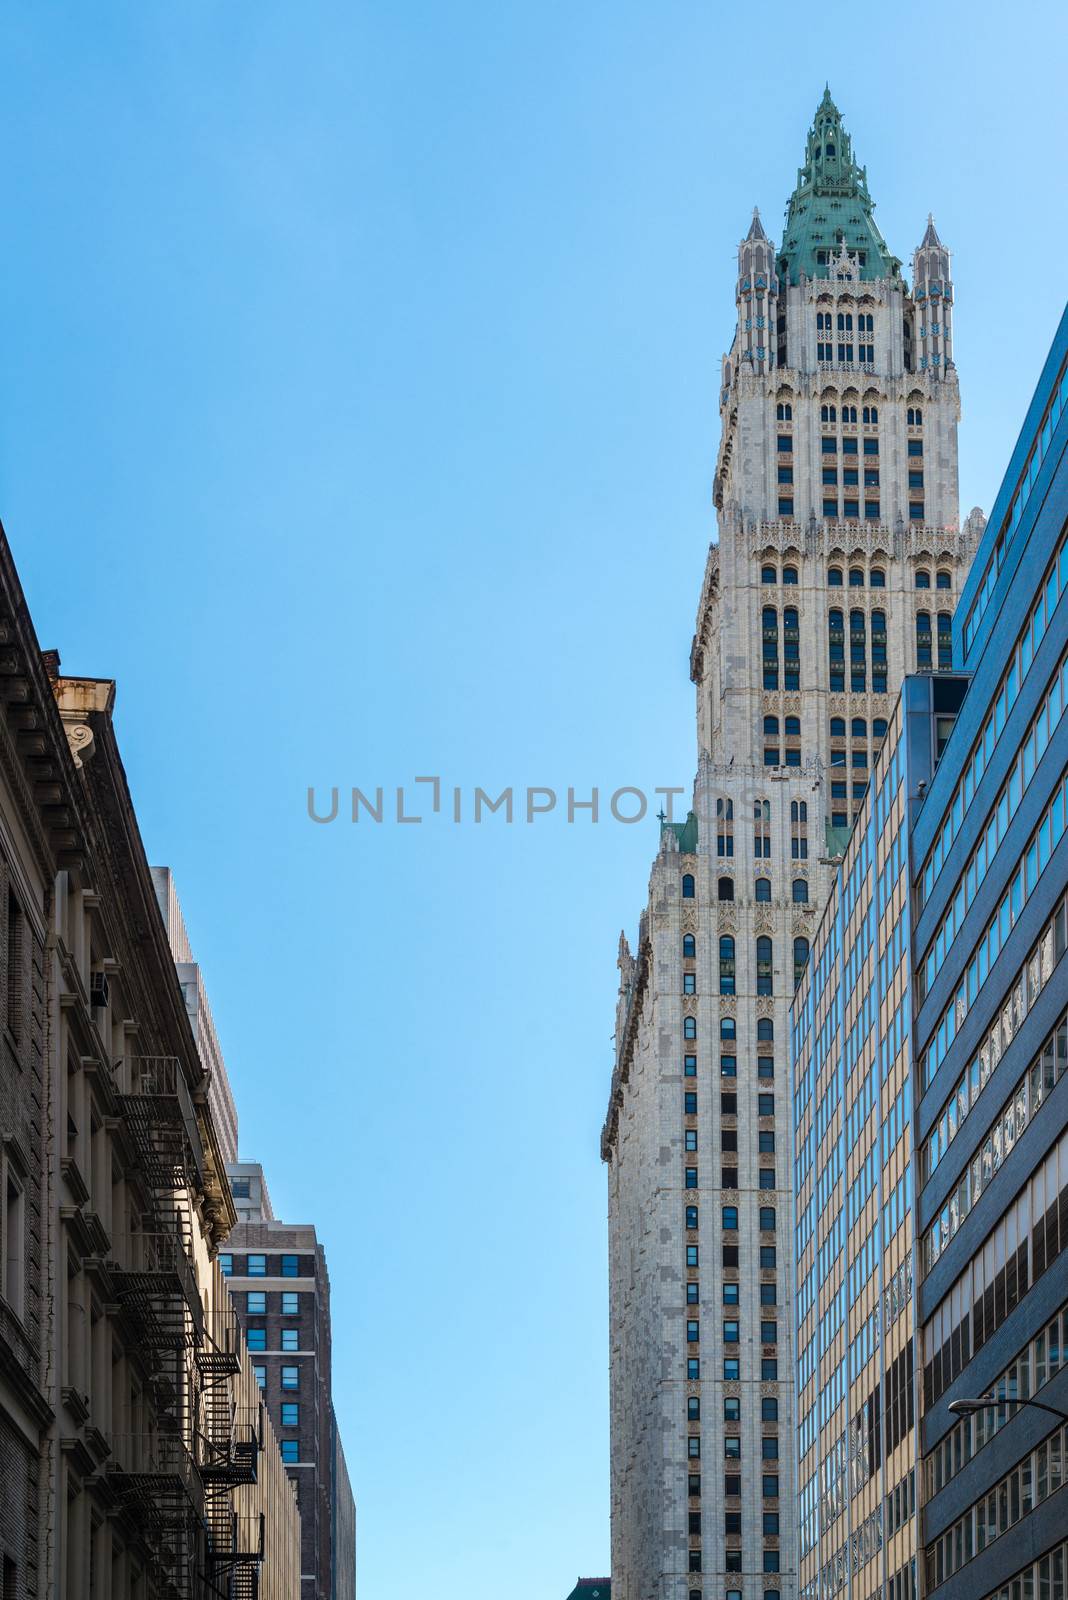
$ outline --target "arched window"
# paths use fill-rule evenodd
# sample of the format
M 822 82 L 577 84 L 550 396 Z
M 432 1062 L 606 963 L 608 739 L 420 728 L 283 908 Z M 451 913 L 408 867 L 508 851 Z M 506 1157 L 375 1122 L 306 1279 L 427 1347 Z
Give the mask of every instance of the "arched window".
M 872 568 L 870 574 L 870 586 L 874 588 L 885 588 L 886 584 L 886 579 L 885 570 L 881 568 Z
M 922 408 L 918 407 L 913 408 L 911 406 L 907 411 L 907 425 L 911 427 L 921 427 L 923 419 Z
M 784 730 L 787 738 L 796 737 L 800 737 L 801 729 L 800 718 L 795 716 L 789 716 L 785 718 Z
M 692 933 L 688 933 L 683 936 L 683 958 L 694 958 L 696 954 L 696 948 L 695 937 Z
M 862 568 L 852 567 L 849 572 L 849 587 L 864 587 L 864 574 Z
M 886 613 L 881 610 L 873 610 L 871 614 L 871 641 L 872 687 L 874 693 L 885 693 L 887 688 L 887 636 Z
M 787 421 L 792 420 L 792 407 L 790 403 L 778 402 L 776 410 L 777 419 L 781 421 Z
M 767 565 L 762 567 L 761 572 L 761 580 L 763 584 L 773 585 L 777 583 L 777 569 L 773 566 Z
M 937 629 L 938 666 L 940 670 L 952 668 L 952 614 L 947 612 L 938 613 Z
M 858 330 L 864 332 L 872 333 L 874 330 L 874 321 L 873 314 L 865 314 L 861 313 L 858 318 Z
M 729 799 L 717 798 L 716 803 L 717 833 L 717 857 L 733 858 L 733 800 Z
M 765 877 L 757 877 L 755 885 L 755 898 L 757 902 L 770 902 L 772 897 L 771 894 L 771 880 Z
M 830 736 L 833 738 L 844 738 L 846 731 L 845 719 L 840 717 L 832 717 L 830 720 Z
M 936 576 L 936 589 L 949 590 L 952 585 L 952 579 L 950 571 L 946 569 L 938 569 Z
M 720 1029 L 720 1034 L 721 1040 L 732 1040 L 736 1039 L 736 1022 L 734 1018 L 728 1017 L 721 1018 Z
M 772 940 L 766 936 L 760 936 L 756 942 L 757 995 L 771 995 L 773 991 L 773 959 Z
M 775 716 L 765 716 L 763 720 L 763 729 L 765 736 L 772 736 L 777 737 L 779 733 L 779 719 Z
M 720 984 L 719 991 L 721 995 L 733 995 L 735 991 L 735 942 L 733 937 L 728 935 L 721 935 L 719 943 L 719 976 Z
M 807 803 L 802 801 L 792 801 L 791 806 L 791 859 L 796 860 L 806 860 L 808 856 L 807 813 Z
M 865 719 L 861 718 L 853 718 L 851 722 L 851 735 L 853 739 L 867 740 L 867 724 Z
M 754 802 L 754 854 L 757 859 L 770 858 L 771 852 L 770 813 L 770 802 L 765 799 Z
M 916 573 L 916 589 L 930 589 L 931 585 L 930 572 L 924 569 L 919 569 Z
M 774 1041 L 774 1022 L 772 1018 L 768 1017 L 766 1018 L 758 1018 L 757 1025 L 757 1037 L 759 1042 Z
M 793 948 L 794 970 L 794 987 L 796 988 L 802 978 L 809 955 L 809 941 L 803 937 L 796 937 L 794 941 Z
M 821 311 L 817 311 L 817 331 L 824 331 L 827 320 L 827 314 Z
M 854 406 L 842 406 L 842 422 L 855 425 L 857 421 L 857 408 Z
M 873 720 L 872 725 L 872 733 L 873 739 L 881 739 L 885 737 L 887 729 L 887 723 L 885 719 L 878 718 Z
M 922 611 L 917 613 L 916 620 L 916 644 L 917 664 L 918 668 L 930 668 L 932 664 L 932 641 L 931 618 L 929 613 Z
M 778 613 L 774 607 L 764 607 L 762 613 L 763 686 L 765 690 L 777 690 L 779 686 L 778 625 Z
M 800 689 L 799 675 L 799 614 L 796 608 L 786 607 L 783 613 L 783 639 L 784 685 L 786 691 L 796 691 Z
M 684 874 L 682 878 L 682 897 L 686 899 L 695 899 L 695 880 L 693 874 Z
M 719 901 L 724 902 L 733 901 L 734 897 L 734 883 L 733 878 L 722 876 L 718 879 L 717 888 L 717 897 Z
M 821 421 L 824 423 L 834 423 L 837 419 L 837 412 L 835 406 L 825 404 L 821 406 Z M 827 324 L 828 330 L 830 326 L 829 315 L 828 313 Z
M 684 1017 L 684 1038 L 691 1041 L 697 1039 L 697 1025 L 696 1018 L 690 1016 Z
M 832 587 L 839 587 L 843 586 L 843 573 L 841 568 L 835 567 L 831 567 L 828 571 L 828 584 Z
M 850 612 L 850 686 L 852 692 L 864 692 L 866 688 L 866 620 L 865 613 L 858 609 Z
M 878 421 L 878 411 L 877 407 L 871 406 L 864 406 L 862 412 L 862 419 L 864 424 L 869 425 L 877 425 Z
M 828 646 L 830 669 L 830 687 L 832 692 L 844 690 L 844 662 L 845 658 L 844 635 L 844 616 L 842 610 L 832 609 L 829 613 Z
M 808 888 L 808 884 L 806 880 L 802 879 L 794 879 L 792 883 L 792 901 L 796 904 L 807 904 L 809 899 Z
M 784 585 L 797 585 L 799 580 L 798 577 L 798 568 L 791 566 L 786 566 L 783 570 L 783 581 Z

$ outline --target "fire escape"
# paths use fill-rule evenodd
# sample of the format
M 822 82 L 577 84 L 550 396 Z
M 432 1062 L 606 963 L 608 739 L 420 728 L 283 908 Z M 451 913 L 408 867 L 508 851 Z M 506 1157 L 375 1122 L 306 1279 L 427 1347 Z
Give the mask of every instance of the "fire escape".
M 260 1438 L 252 1419 L 237 1422 L 232 1381 L 241 1368 L 236 1320 L 229 1308 L 206 1317 L 195 1272 L 191 1196 L 203 1188 L 204 1158 L 196 1117 L 180 1061 L 152 1056 L 133 1059 L 131 1091 L 118 1097 L 149 1205 L 121 1260 L 109 1263 L 128 1343 L 140 1353 L 154 1410 L 151 1428 L 116 1441 L 107 1474 L 119 1510 L 137 1530 L 160 1600 L 255 1600 L 263 1545 L 262 1526 L 254 1540 L 232 1511 L 233 1490 L 255 1481 Z

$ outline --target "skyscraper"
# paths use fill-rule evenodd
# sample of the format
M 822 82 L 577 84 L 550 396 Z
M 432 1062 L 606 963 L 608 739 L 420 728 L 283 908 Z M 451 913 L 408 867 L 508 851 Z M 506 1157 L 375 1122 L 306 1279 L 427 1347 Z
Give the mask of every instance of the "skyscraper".
M 1068 1131 L 1066 968 L 1068 903 L 1068 333 L 1067 312 L 1048 358 L 955 618 L 956 673 L 907 680 L 795 1001 L 799 1288 L 797 1292 L 802 1593 L 827 1600 L 849 1587 L 852 1596 L 1063 1597 L 1068 1590 L 1065 1485 L 1068 1450 Z
M 904 672 L 951 662 L 951 615 L 983 521 L 976 512 L 961 529 L 957 500 L 958 389 L 952 342 L 953 295 L 948 253 L 930 219 L 913 259 L 912 290 L 876 225 L 866 179 L 829 92 L 823 95 L 776 249 L 756 213 L 738 255 L 735 330 L 720 384 L 721 436 L 713 484 L 719 536 L 709 549 L 691 654 L 698 746 L 693 805 L 686 822 L 664 822 L 635 951 L 621 938 L 615 1065 L 601 1149 L 609 1175 L 613 1588 L 616 1600 L 691 1600 L 705 1596 L 792 1596 L 795 1591 L 792 1119 L 787 1072 L 788 1006 Z

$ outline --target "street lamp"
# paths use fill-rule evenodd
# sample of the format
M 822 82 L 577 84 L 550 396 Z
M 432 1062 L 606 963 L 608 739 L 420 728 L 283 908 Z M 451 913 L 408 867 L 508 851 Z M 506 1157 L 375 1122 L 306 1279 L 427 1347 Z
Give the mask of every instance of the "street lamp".
M 999 1409 L 1002 1405 L 1013 1404 L 1020 1406 L 1029 1406 L 1046 1411 L 1056 1416 L 1063 1422 L 1068 1422 L 1068 1412 L 1036 1400 L 1015 1398 L 999 1400 L 988 1396 L 976 1398 L 961 1398 L 950 1403 L 948 1409 L 952 1413 L 959 1416 L 967 1416 L 980 1411 Z

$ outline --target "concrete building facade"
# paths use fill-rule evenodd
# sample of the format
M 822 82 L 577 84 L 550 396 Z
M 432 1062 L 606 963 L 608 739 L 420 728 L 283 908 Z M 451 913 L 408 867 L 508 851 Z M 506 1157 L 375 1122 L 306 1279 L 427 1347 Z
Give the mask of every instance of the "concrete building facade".
M 955 670 L 940 676 L 907 679 L 794 1003 L 798 1307 L 801 1592 L 814 1600 L 839 1594 L 1061 1600 L 1068 1591 L 1068 1375 L 1065 1354 L 1068 1325 L 1068 1014 L 1068 842 L 1068 313 L 1052 346 L 954 620 Z
M 330 1290 L 325 1254 L 312 1226 L 286 1224 L 273 1217 L 261 1167 L 244 1161 L 231 1169 L 231 1181 L 237 1187 L 246 1216 L 233 1231 L 220 1258 L 265 1403 L 281 1443 L 282 1456 L 297 1491 L 301 1522 L 301 1600 L 335 1600 L 355 1593 L 355 1508 L 333 1407 Z
M 615 1064 L 602 1144 L 609 1189 L 613 1587 L 617 1600 L 779 1599 L 796 1593 L 796 1527 L 792 1179 L 793 1124 L 787 1060 L 789 1002 L 803 969 L 836 861 L 858 809 L 904 673 L 951 660 L 951 615 L 983 522 L 977 512 L 961 527 L 957 501 L 958 384 L 952 351 L 953 294 L 948 254 L 930 220 L 914 256 L 911 290 L 873 220 L 871 195 L 829 93 L 818 107 L 778 249 L 755 218 L 739 249 L 734 340 L 723 363 L 715 489 L 718 537 L 709 550 L 691 654 L 698 746 L 693 805 L 686 823 L 664 823 L 635 949 L 621 937 Z
M 164 933 L 112 725 L 113 683 L 61 675 L 57 654 L 42 657 L 5 538 L 0 531 L 0 868 L 6 911 L 2 937 L 5 1021 L 0 1053 L 0 1557 L 5 1600 L 193 1600 L 214 1595 L 296 1600 L 299 1573 L 297 1510 L 213 1256 L 235 1219 L 202 1066 Z

